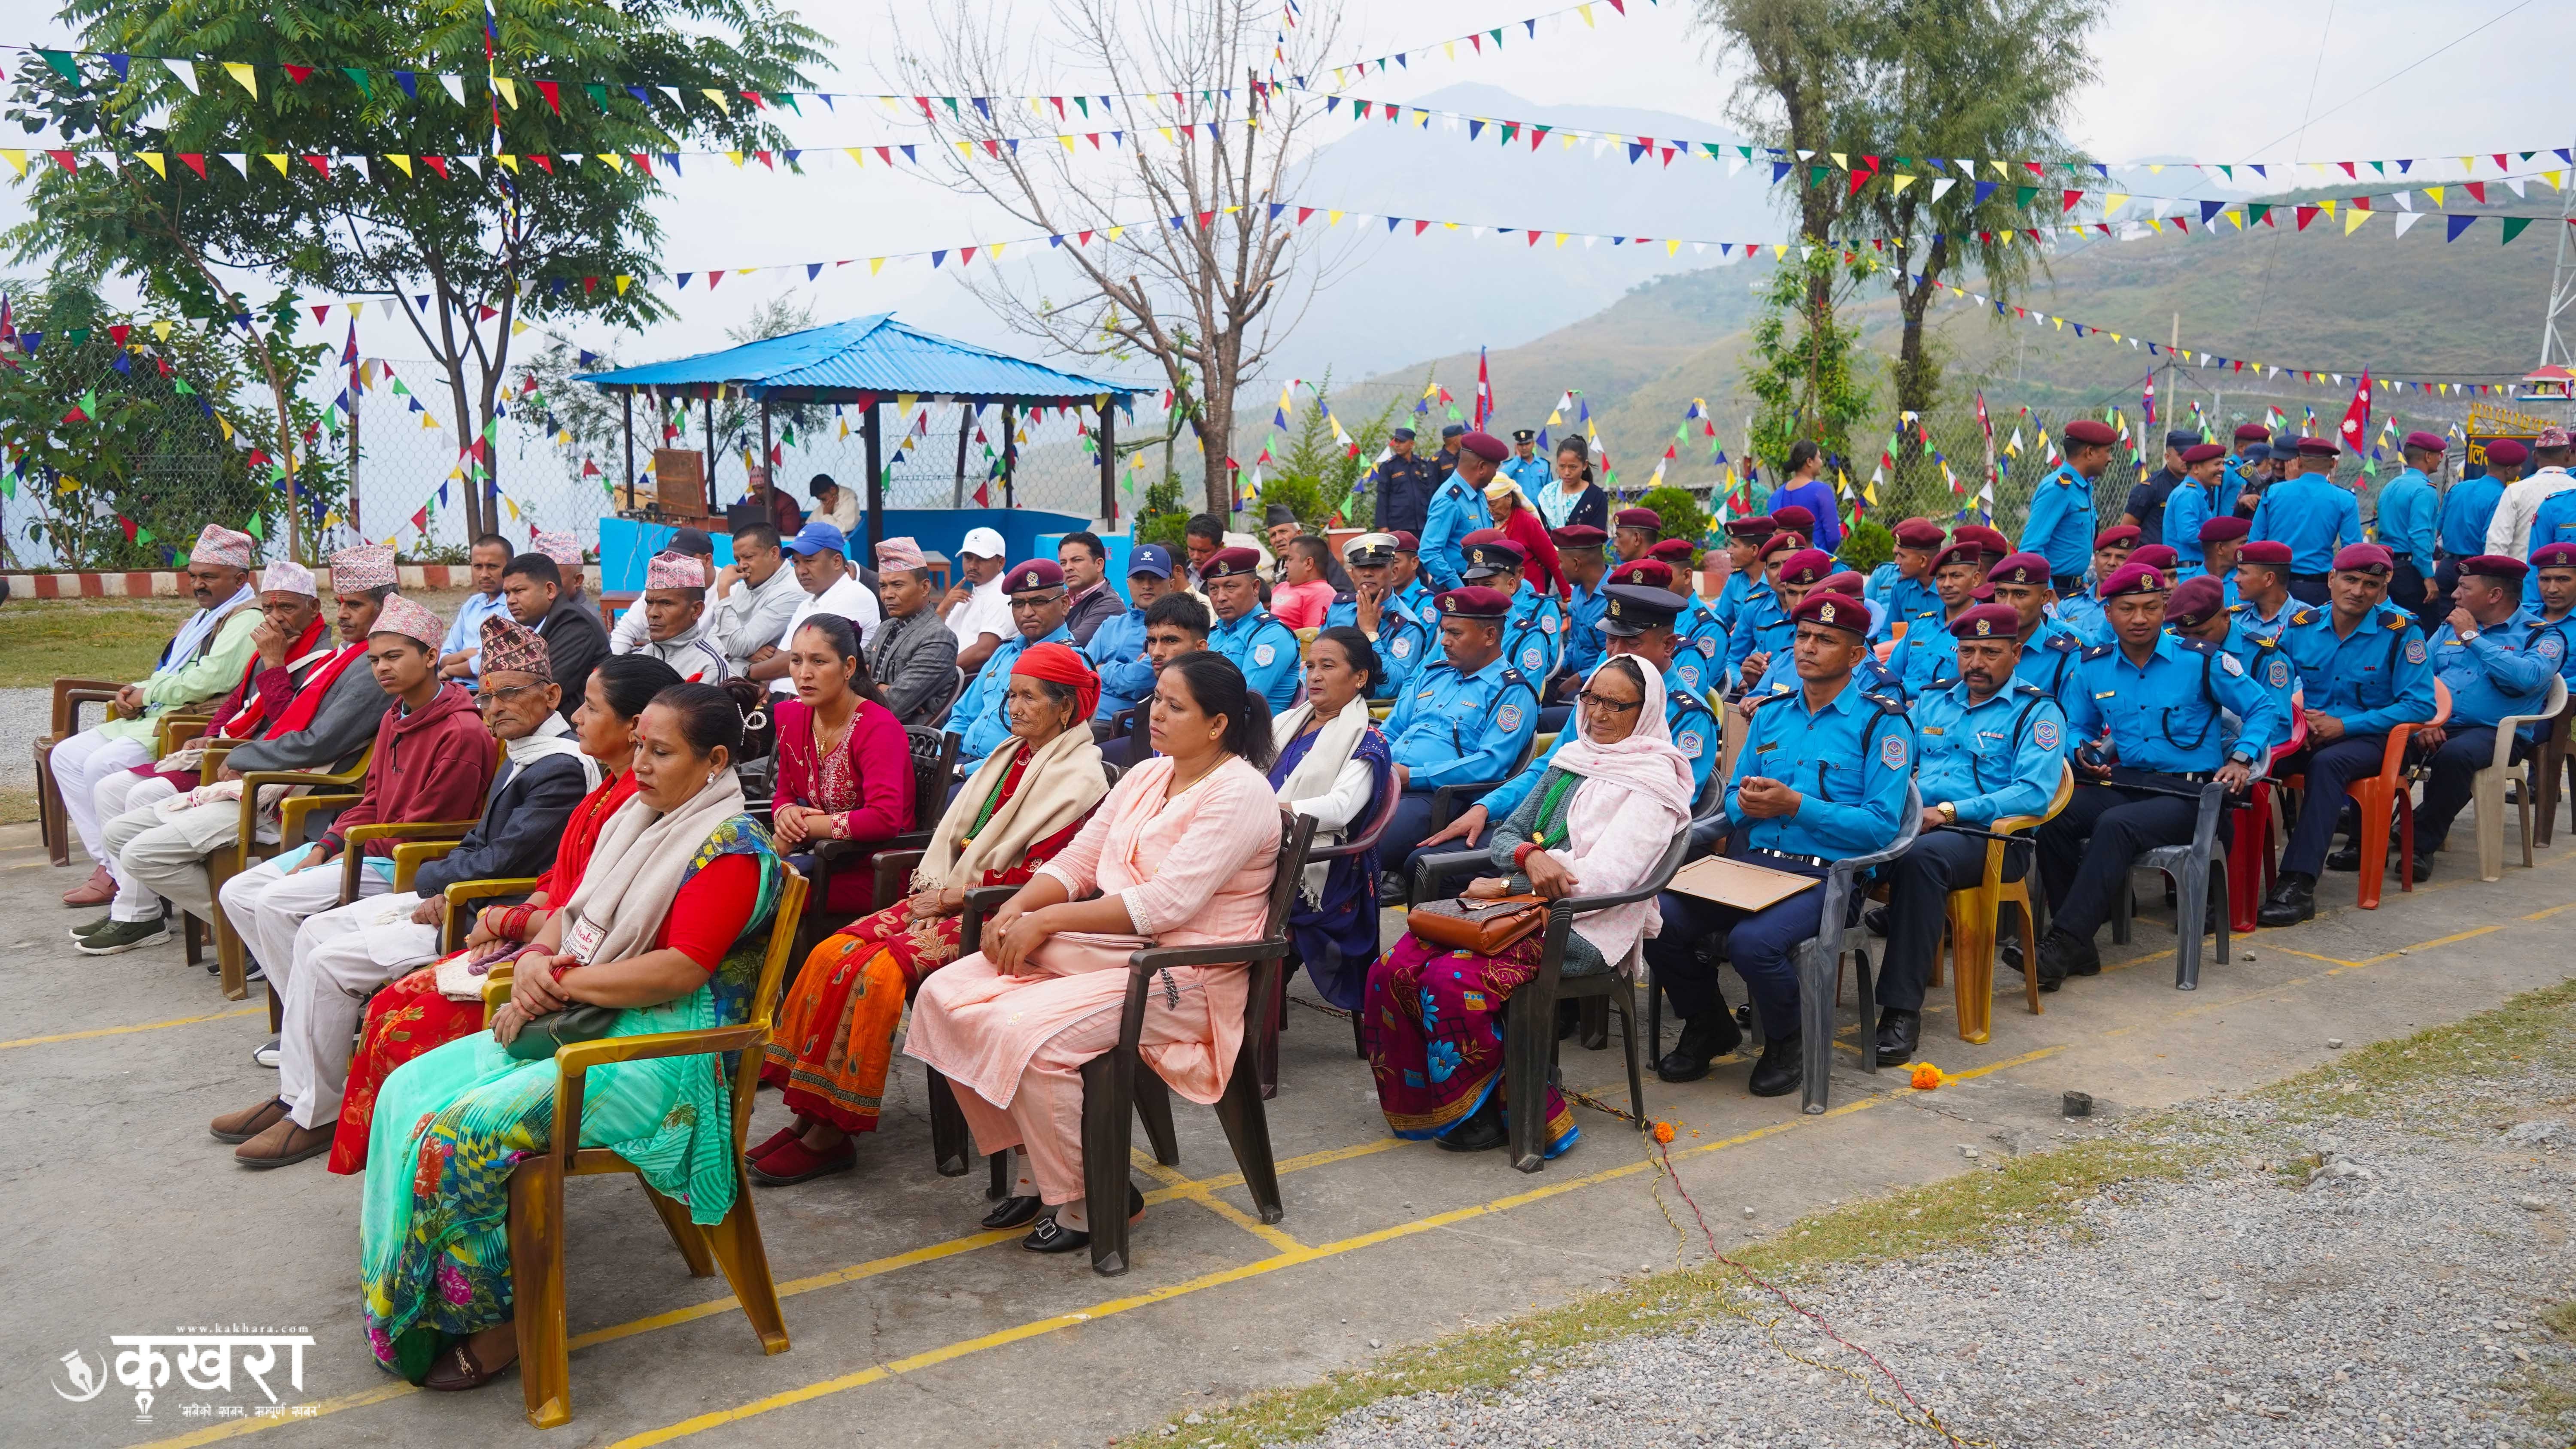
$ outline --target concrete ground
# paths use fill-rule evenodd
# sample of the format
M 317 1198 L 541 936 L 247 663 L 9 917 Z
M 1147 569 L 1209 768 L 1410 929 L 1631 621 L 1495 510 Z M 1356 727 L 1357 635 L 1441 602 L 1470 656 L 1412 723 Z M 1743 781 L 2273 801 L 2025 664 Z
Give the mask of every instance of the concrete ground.
M 860 1171 L 756 1196 L 794 1348 L 767 1358 L 717 1281 L 691 1280 L 637 1190 L 617 1179 L 580 1180 L 568 1190 L 574 1422 L 549 1442 L 1010 1445 L 1098 1444 L 1253 1390 L 1303 1382 L 1388 1346 L 1559 1300 L 1685 1255 L 1685 1244 L 1654 1200 L 1637 1138 L 1609 1116 L 1578 1109 L 1584 1139 L 1539 1175 L 1388 1138 L 1345 1022 L 1292 1007 L 1271 1123 L 1282 1166 L 1286 1220 L 1260 1226 L 1210 1114 L 1180 1102 L 1181 1169 L 1138 1168 L 1153 1205 L 1135 1231 L 1131 1274 L 1103 1281 L 1079 1258 L 1036 1258 L 977 1226 L 982 1182 L 932 1173 L 918 1067 L 897 1067 L 884 1131 L 862 1145 Z M 516 1375 L 474 1395 L 419 1394 L 376 1369 L 360 1337 L 356 1184 L 310 1163 L 264 1174 L 237 1169 L 204 1123 L 273 1090 L 247 1054 L 266 1034 L 259 1002 L 230 1003 L 172 946 L 95 961 L 71 952 L 57 896 L 76 876 L 46 867 L 29 827 L 0 833 L 0 989 L 20 1006 L 0 1045 L 0 1248 L 11 1311 L 0 1317 L 0 1362 L 17 1365 L 0 1400 L 0 1439 L 12 1443 L 192 1444 L 252 1432 L 281 1445 L 524 1441 Z M 2576 896 L 2566 843 L 2484 885 L 2462 851 L 2443 858 L 2440 879 L 2371 913 L 2350 909 L 2352 877 L 2328 878 L 2329 911 L 2300 929 L 2262 933 L 2188 996 L 2173 991 L 2170 935 L 2148 919 L 2102 977 L 2074 982 L 2028 1016 L 2016 973 L 1999 969 L 1991 1042 L 1958 1042 L 1949 987 L 1935 988 L 1924 1057 L 1967 1079 L 1928 1094 L 1905 1090 L 1902 1073 L 1862 1074 L 1846 1047 L 1824 1116 L 1745 1095 L 1742 1061 L 1690 1086 L 1647 1085 L 1651 1114 L 1676 1124 L 1679 1172 L 1727 1240 L 1766 1234 L 1816 1206 L 1959 1172 L 1964 1144 L 2018 1151 L 2061 1130 L 2060 1093 L 2081 1088 L 2112 1113 L 2283 1076 L 2351 1045 L 2458 1018 L 2568 974 L 2562 916 Z M 291 1418 L 189 1418 L 189 1404 L 263 1406 L 258 1390 L 205 1394 L 172 1379 L 143 1425 L 123 1387 L 74 1404 L 66 1354 L 111 1363 L 110 1337 L 214 1324 L 303 1329 L 315 1336 Z M 1617 1056 L 1567 1047 L 1568 1082 L 1615 1102 L 1624 1095 Z M 755 1137 L 780 1124 L 775 1094 L 763 1094 Z

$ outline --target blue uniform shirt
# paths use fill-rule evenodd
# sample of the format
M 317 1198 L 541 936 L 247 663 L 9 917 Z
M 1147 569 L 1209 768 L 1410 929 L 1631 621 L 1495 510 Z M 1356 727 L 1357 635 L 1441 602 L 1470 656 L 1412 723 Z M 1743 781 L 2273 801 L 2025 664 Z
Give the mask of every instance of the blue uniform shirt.
M 2247 675 L 2275 698 L 2286 726 L 2295 718 L 2292 701 L 2299 691 L 2302 676 L 2296 662 L 2269 636 L 2250 634 L 2243 630 L 2232 628 L 2220 648 L 2237 662 Z
M 2484 554 L 2487 532 L 2504 493 L 2504 485 L 2489 474 L 2453 483 L 2443 500 L 2438 531 L 2438 545 L 2443 554 L 2464 559 Z
M 1746 600 L 1756 586 L 1768 590 L 1767 579 L 1757 581 L 1751 574 L 1740 571 L 1730 573 L 1717 600 L 1708 608 L 1721 633 L 1731 633 L 1738 615 Z
M 1548 458 L 1537 456 L 1524 460 L 1514 455 L 1498 465 L 1498 473 L 1516 483 L 1534 507 L 1542 489 L 1555 483 L 1552 463 Z
M 2532 610 L 2521 616 L 2531 629 L 2527 644 L 2529 650 L 2543 658 L 2554 661 L 2561 676 L 2576 692 L 2576 612 L 2553 621 L 2546 619 L 2540 611 Z M 2523 734 L 2536 740 L 2546 725 L 2535 724 L 2523 727 Z
M 1156 670 L 1145 657 L 1145 609 L 1132 607 L 1122 614 L 1103 621 L 1081 650 L 1101 679 L 1101 697 L 1094 719 L 1107 720 L 1147 698 L 1153 692 Z
M 1251 691 L 1264 696 L 1274 714 L 1293 702 L 1301 682 L 1300 646 L 1296 634 L 1264 609 L 1256 609 L 1236 619 L 1217 621 L 1209 634 L 1208 647 L 1234 663 L 1243 674 Z
M 1702 678 L 1701 689 L 1720 682 L 1721 662 L 1729 645 L 1729 626 L 1723 623 L 1716 607 L 1701 600 L 1695 594 L 1686 597 L 1681 611 L 1674 623 L 1677 656 L 1687 654 L 1695 658 L 1697 675 Z
M 2434 675 L 2424 638 L 2411 613 L 2383 604 L 2347 636 L 2337 636 L 2331 613 L 2323 613 L 2311 624 L 2284 632 L 2279 643 L 2299 673 L 2303 706 L 2341 719 L 2348 735 L 2381 735 L 2398 724 L 2430 721 L 2436 709 Z
M 2492 725 L 2508 715 L 2535 713 L 2546 700 L 2549 677 L 2559 673 L 2561 659 L 2547 653 L 2559 640 L 2554 632 L 2544 633 L 2529 614 L 2520 614 L 2504 623 L 2477 632 L 2464 643 L 2446 621 L 2432 640 L 2433 668 L 2453 698 L 2449 724 L 2453 730 Z
M 2278 643 L 2285 631 L 2310 629 L 2324 616 L 2323 611 L 2304 604 L 2295 598 L 2289 598 L 2274 616 L 2265 619 L 2251 601 L 2240 600 L 2229 606 L 2233 630 L 2258 635 Z
M 2234 487 L 2234 468 L 2241 460 L 2230 457 L 2228 472 L 2208 490 L 2187 478 L 2177 485 L 2168 499 L 2162 529 L 2163 541 L 2177 552 L 2176 578 L 2187 578 L 2206 570 L 2205 551 L 2199 539 L 2199 529 L 2211 518 L 2229 510 L 2219 509 L 2214 496 Z
M 2104 604 L 2091 589 L 2059 601 L 2056 607 L 2056 619 L 2076 634 L 2088 646 L 2111 642 L 2112 636 Z
M 958 727 L 961 737 L 959 763 L 970 765 L 985 758 L 1008 737 L 1007 693 L 1011 667 L 1018 657 L 1034 643 L 1054 642 L 1074 646 L 1070 631 L 1061 625 L 1035 642 L 1016 631 L 996 648 L 976 677 L 970 681 L 951 712 L 951 725 Z
M 1419 565 L 1441 592 L 1461 586 L 1464 559 L 1461 541 L 1467 534 L 1488 526 L 1490 519 L 1482 494 L 1453 474 L 1444 478 L 1433 492 L 1420 540 Z
M 2254 762 L 2287 736 L 2287 715 L 2279 698 L 2250 679 L 2237 658 L 2212 645 L 2162 633 L 2144 669 L 2132 663 L 2117 644 L 2086 650 L 2060 698 L 2079 741 L 2108 734 L 2122 766 L 2172 774 L 2216 771 L 2231 754 Z M 2243 725 L 2231 749 L 2220 718 L 2222 710 L 2237 715 Z
M 1933 688 L 1936 679 L 1956 678 L 1956 641 L 1947 629 L 1947 608 L 1931 617 L 1915 621 L 1892 649 L 1885 663 L 1907 696 L 1918 700 Z
M 1536 732 L 1538 703 L 1535 686 L 1501 657 L 1471 676 L 1462 676 L 1445 655 L 1417 674 L 1407 694 L 1400 697 L 1384 728 L 1394 762 L 1408 767 L 1410 789 L 1427 791 L 1435 786 L 1503 778 Z
M 1904 623 L 1909 632 L 1928 615 L 1936 619 L 1947 613 L 1935 589 L 1925 580 L 1905 578 L 1895 571 L 1897 567 L 1892 561 L 1873 574 L 1872 583 L 1877 583 L 1880 574 L 1886 577 L 1885 586 L 1868 597 L 1879 611 L 1871 636 L 1875 641 L 1893 637 L 1895 624 Z
M 2556 542 L 2576 542 L 2576 489 L 2568 489 L 2544 498 L 2536 510 L 2527 545 L 2526 559 L 2546 544 Z M 2525 608 L 2536 614 L 2540 611 L 2539 570 L 2535 568 L 2525 575 L 2523 597 Z
M 1767 586 L 1748 598 L 1730 634 L 1724 656 L 1723 682 L 1736 676 L 1745 660 L 1757 652 L 1780 653 L 1794 641 L 1794 625 L 1781 605 L 1776 591 Z
M 1554 670 L 1564 646 L 1564 614 L 1554 594 L 1542 594 L 1525 582 L 1517 591 L 1503 631 L 1504 658 L 1532 682 L 1544 681 Z
M 1577 585 L 1571 587 L 1571 602 L 1567 608 L 1564 631 L 1561 636 L 1561 666 L 1564 672 L 1577 677 L 1588 677 L 1591 668 L 1605 658 L 1606 636 L 1598 627 L 1605 615 L 1608 601 L 1599 582 L 1589 587 Z
M 2437 527 L 2441 504 L 2439 495 L 2421 471 L 2410 467 L 2397 474 L 2380 490 L 2375 508 L 2378 541 L 2428 576 L 2432 573 L 2437 542 Z M 2535 525 L 2535 545 L 2540 541 Z
M 2277 482 L 2266 489 L 2253 517 L 2248 541 L 2269 540 L 2284 543 L 2292 549 L 2291 572 L 2313 575 L 2329 573 L 2335 553 L 2344 545 L 2364 541 L 2354 494 L 2321 474 L 2304 474 Z
M 1395 598 L 1380 605 L 1377 638 L 1373 641 L 1383 677 L 1368 697 L 1373 700 L 1392 700 L 1398 696 L 1434 650 L 1434 636 L 1416 616 L 1399 607 Z M 1326 612 L 1325 627 L 1359 627 L 1355 592 L 1340 592 Z
M 1715 717 L 1695 694 L 1683 687 L 1672 671 L 1665 674 L 1667 725 L 1674 745 L 1690 760 L 1695 796 L 1705 788 L 1720 752 L 1721 734 Z M 1560 750 L 1578 734 L 1572 723 L 1526 768 L 1475 803 L 1485 807 L 1489 821 L 1500 822 L 1518 808 Z
M 1926 806 L 1949 802 L 1961 823 L 1983 826 L 2006 817 L 2043 815 L 2061 780 L 2067 744 L 2064 713 L 2057 702 L 2032 685 L 2016 680 L 1981 703 L 1971 703 L 1966 684 L 1960 683 L 1917 700 L 1911 710 L 1920 752 L 1916 785 Z
M 1914 748 L 1913 729 L 1899 700 L 1870 692 L 1855 676 L 1819 711 L 1808 710 L 1804 688 L 1764 697 L 1755 710 L 1725 796 L 1725 812 L 1744 843 L 1756 848 L 1830 859 L 1873 853 L 1889 846 L 1901 831 Z M 1744 813 L 1738 796 L 1743 781 L 1756 775 L 1780 780 L 1802 796 L 1793 815 L 1758 820 Z
M 1430 460 L 1418 454 L 1411 457 L 1388 456 L 1377 463 L 1369 476 L 1376 489 L 1377 507 L 1374 521 L 1379 528 L 1392 532 L 1399 530 L 1420 535 L 1426 523 L 1428 503 L 1439 475 Z
M 2057 577 L 2081 577 L 2089 564 L 2096 527 L 2091 483 L 2066 462 L 2040 480 L 2033 494 L 2017 548 L 2043 556 Z
M 1421 623 L 1435 644 L 1439 627 L 1435 592 L 1418 575 L 1390 599 L 1390 605 Z
M 1873 652 L 1863 656 L 1855 666 L 1854 673 L 1862 682 L 1866 692 L 1886 694 L 1904 703 L 1911 695 L 1889 663 L 1879 660 Z M 1769 695 L 1800 688 L 1793 651 L 1784 649 L 1773 653 L 1764 672 L 1754 686 L 1754 693 Z

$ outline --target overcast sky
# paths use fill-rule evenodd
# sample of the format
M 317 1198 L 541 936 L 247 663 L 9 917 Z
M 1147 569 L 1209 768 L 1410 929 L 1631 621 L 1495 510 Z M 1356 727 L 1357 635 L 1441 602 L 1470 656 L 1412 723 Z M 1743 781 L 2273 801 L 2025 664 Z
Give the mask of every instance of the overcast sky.
M 2078 101 L 2073 139 L 2104 158 L 2186 157 L 2222 161 L 2330 160 L 2564 146 L 2576 138 L 2576 105 L 2560 73 L 2522 58 L 2563 53 L 2572 26 L 2568 0 L 2497 0 L 2429 5 L 2388 0 L 2135 0 L 2118 4 L 2094 44 L 2104 79 Z M 1461 80 L 1494 85 L 1536 103 L 1644 106 L 1696 118 L 1720 136 L 1726 91 L 1681 0 L 1629 0 L 1626 19 L 1599 2 L 1592 29 L 1575 22 L 1543 27 L 1539 38 L 1445 62 L 1436 43 L 1469 30 L 1513 24 L 1532 10 L 1528 0 L 1411 0 L 1350 8 L 1344 56 L 1378 56 L 1397 48 L 1430 47 L 1409 68 L 1350 87 L 1371 97 L 1404 100 Z M 949 191 L 882 170 L 835 167 L 809 179 L 695 173 L 673 184 L 665 206 L 667 264 L 676 271 L 874 255 L 978 240 L 985 217 Z M 874 278 L 851 266 L 799 287 L 824 319 L 892 308 L 958 318 L 953 280 L 898 263 Z M 818 87 L 886 90 L 869 61 L 891 48 L 894 10 L 839 0 L 806 8 L 807 20 L 832 38 L 838 70 Z M 681 297 L 682 319 L 622 348 L 630 358 L 702 350 L 785 282 L 764 278 L 708 296 L 694 287 Z M 883 113 L 864 107 L 796 122 L 797 139 L 816 145 L 896 138 Z M 61 44 L 68 34 L 45 3 L 0 0 L 0 41 Z M 370 317 L 360 332 L 366 350 L 398 357 L 419 355 L 400 322 Z M 1713 164 L 1698 170 L 1705 186 L 1757 186 L 1756 170 L 1731 179 Z M 1473 196 L 1456 198 L 1459 216 L 1503 219 Z M 14 186 L 0 186 L 0 222 L 20 215 Z M 1024 3 L 1016 12 L 1035 27 L 1049 7 Z M 1598 230 L 1622 231 L 1621 217 L 1599 216 Z M 31 63 L 20 53 L 0 55 L 0 66 Z M 933 7 L 904 11 L 916 27 Z

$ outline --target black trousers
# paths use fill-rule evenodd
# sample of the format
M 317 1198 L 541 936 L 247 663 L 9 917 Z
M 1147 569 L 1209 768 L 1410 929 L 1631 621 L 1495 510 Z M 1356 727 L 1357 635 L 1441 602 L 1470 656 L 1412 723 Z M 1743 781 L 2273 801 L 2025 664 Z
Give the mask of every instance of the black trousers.
M 2051 907 L 2052 927 L 2088 942 L 2108 917 L 2114 897 L 2138 858 L 2149 849 L 2189 843 L 2197 818 L 2197 801 L 2123 788 L 2123 781 L 2150 784 L 2163 788 L 2197 790 L 2197 783 L 2173 775 L 2115 770 L 2112 783 L 2077 787 L 2064 811 L 2038 828 L 2042 883 Z
M 2323 574 L 2301 575 L 2295 574 L 2290 576 L 2286 586 L 2289 594 L 2302 602 L 2312 605 L 2325 605 L 2329 599 L 2328 575 Z
M 2376 775 L 2385 759 L 2386 734 L 2347 736 L 2309 751 L 2303 763 L 2288 766 L 2306 775 L 2307 786 L 2300 810 L 2285 844 L 2280 870 L 2315 878 L 2319 875 L 2343 810 L 2350 803 L 2344 789 L 2352 781 Z
M 2426 578 L 2410 557 L 2401 557 L 2395 564 L 2388 592 L 2389 601 L 2421 620 L 2430 592 Z
M 1693 951 L 1700 939 L 1725 931 L 1725 957 L 1744 979 L 1767 1041 L 1799 1034 L 1799 985 L 1794 956 L 1798 947 L 1819 932 L 1823 893 L 1821 886 L 1794 894 L 1759 912 L 1750 913 L 1669 890 L 1658 898 L 1661 932 L 1643 943 L 1643 953 L 1656 979 L 1686 1023 L 1724 1007 L 1718 983 L 1718 962 L 1701 960 Z M 1729 851 L 1732 857 L 1822 880 L 1828 871 Z
M 1885 868 L 1890 891 L 1885 965 L 1877 983 L 1877 1000 L 1883 1008 L 1919 1011 L 1942 940 L 1950 892 L 1980 883 L 1989 841 L 1945 828 L 1920 835 L 1907 853 Z M 2009 846 L 2005 853 L 2004 880 L 2019 880 L 2024 872 L 2027 849 Z

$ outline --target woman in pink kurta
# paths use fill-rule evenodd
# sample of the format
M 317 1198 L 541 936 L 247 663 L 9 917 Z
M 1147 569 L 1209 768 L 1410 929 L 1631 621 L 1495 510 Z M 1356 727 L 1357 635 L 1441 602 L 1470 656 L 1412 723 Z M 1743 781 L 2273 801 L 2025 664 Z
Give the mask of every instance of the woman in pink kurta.
M 1017 1226 L 1054 1207 L 1023 1243 L 1034 1252 L 1069 1252 L 1089 1245 L 1081 1141 L 1082 1065 L 1116 1044 L 1130 952 L 1144 945 L 1183 946 L 1255 939 L 1262 930 L 1276 866 L 1281 813 L 1264 771 L 1272 745 L 1267 710 L 1230 661 L 1202 651 L 1163 666 L 1150 710 L 1155 757 L 1129 770 L 1078 836 L 997 913 L 985 931 L 986 948 L 929 977 L 917 995 L 905 1051 L 949 1077 L 981 1152 L 1013 1149 L 1014 1192 L 984 1220 L 992 1229 Z M 1235 965 L 1170 968 L 1149 992 L 1140 1043 L 1143 1061 L 1182 1097 L 1209 1105 L 1221 1097 L 1242 1041 L 1248 973 Z M 1131 1186 L 1128 1203 L 1102 1209 L 1141 1214 L 1142 1197 Z

